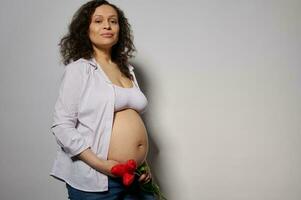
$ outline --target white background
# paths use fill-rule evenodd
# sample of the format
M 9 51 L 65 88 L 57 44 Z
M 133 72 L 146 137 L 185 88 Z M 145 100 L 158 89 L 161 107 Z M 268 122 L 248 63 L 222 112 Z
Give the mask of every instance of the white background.
M 153 173 L 163 191 L 170 200 L 299 200 L 301 196 L 301 134 L 301 56 L 301 1 L 285 0 L 252 0 L 171 1 L 116 0 L 112 1 L 123 10 L 132 26 L 138 51 L 135 58 L 130 61 L 136 68 L 138 81 L 149 100 L 148 110 L 143 117 L 147 127 L 151 143 L 149 158 Z M 58 85 L 64 68 L 59 62 L 58 41 L 65 34 L 73 13 L 86 1 L 63 0 L 41 1 L 26 0 L 12 1 L 4 0 L 0 2 L 1 48 L 0 87 L 1 91 L 0 118 L 1 133 L 0 146 L 0 200 L 10 200 L 67 199 L 66 189 L 62 183 L 49 176 L 56 151 L 56 144 L 50 129 L 54 105 L 58 92 Z

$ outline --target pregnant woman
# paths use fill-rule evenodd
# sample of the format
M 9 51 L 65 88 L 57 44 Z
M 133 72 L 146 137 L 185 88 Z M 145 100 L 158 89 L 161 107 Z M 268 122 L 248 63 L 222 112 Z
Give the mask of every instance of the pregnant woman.
M 51 129 L 58 145 L 57 155 L 50 175 L 66 183 L 69 199 L 74 200 L 129 199 L 142 199 L 153 200 L 155 194 L 141 190 L 141 185 L 146 184 L 152 180 L 149 168 L 141 174 L 135 176 L 134 182 L 129 186 L 124 185 L 121 177 L 114 176 L 111 171 L 112 167 L 132 159 L 137 162 L 137 166 L 147 166 L 146 159 L 148 151 L 148 138 L 146 129 L 140 115 L 146 111 L 148 101 L 140 89 L 134 71 L 134 67 L 127 62 L 135 50 L 132 37 L 130 26 L 124 14 L 118 7 L 104 0 L 93 0 L 81 6 L 73 17 L 68 30 L 68 34 L 63 37 L 60 42 L 60 50 L 65 67 L 54 111 Z

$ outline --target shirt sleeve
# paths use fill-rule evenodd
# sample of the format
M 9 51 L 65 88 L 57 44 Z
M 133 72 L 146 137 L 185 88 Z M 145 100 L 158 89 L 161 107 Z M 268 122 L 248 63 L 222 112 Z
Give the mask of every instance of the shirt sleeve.
M 51 128 L 51 130 L 58 144 L 69 157 L 75 156 L 90 147 L 87 143 L 85 139 L 76 128 L 77 121 L 78 117 L 78 111 L 80 100 L 81 95 L 84 87 L 84 73 L 83 66 L 78 66 L 71 63 L 66 66 L 62 77 L 59 90 L 59 94 L 55 106 L 53 116 L 53 122 Z

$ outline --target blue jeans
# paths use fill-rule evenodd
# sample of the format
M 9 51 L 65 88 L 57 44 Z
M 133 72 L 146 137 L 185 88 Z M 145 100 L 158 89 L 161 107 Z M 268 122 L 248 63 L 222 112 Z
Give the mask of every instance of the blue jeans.
M 109 187 L 108 191 L 100 192 L 88 192 L 79 190 L 72 187 L 68 184 L 66 182 L 66 186 L 68 193 L 69 199 L 72 200 L 155 200 L 154 194 L 143 191 L 140 189 L 139 184 L 141 184 L 138 180 L 139 177 L 136 175 L 134 181 L 131 186 L 127 187 L 124 186 L 122 182 L 121 178 L 114 178 L 109 176 L 108 179 L 108 187 Z

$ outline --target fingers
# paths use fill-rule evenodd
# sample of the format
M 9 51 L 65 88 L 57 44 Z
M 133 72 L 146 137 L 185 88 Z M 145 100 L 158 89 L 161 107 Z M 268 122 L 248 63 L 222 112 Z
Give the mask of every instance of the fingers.
M 139 178 L 139 181 L 143 183 L 147 183 L 147 182 L 151 181 L 152 178 L 151 173 L 146 173 L 142 174 Z
M 141 176 L 140 174 L 139 180 L 140 182 L 144 182 L 146 177 L 146 174 L 142 174 Z
M 148 173 L 148 174 L 145 179 L 145 183 L 147 183 L 151 181 L 152 180 L 152 176 L 151 173 Z

